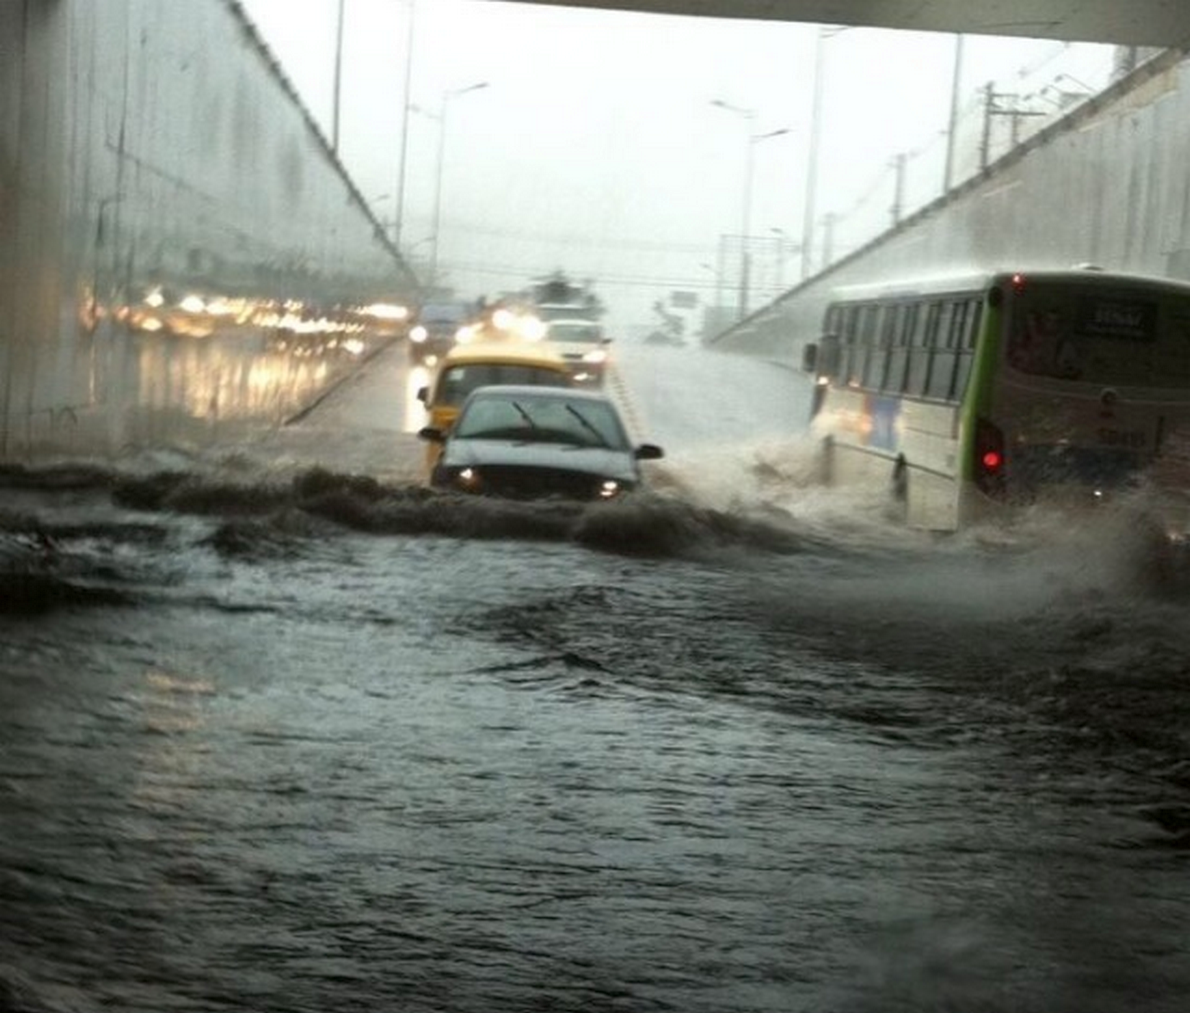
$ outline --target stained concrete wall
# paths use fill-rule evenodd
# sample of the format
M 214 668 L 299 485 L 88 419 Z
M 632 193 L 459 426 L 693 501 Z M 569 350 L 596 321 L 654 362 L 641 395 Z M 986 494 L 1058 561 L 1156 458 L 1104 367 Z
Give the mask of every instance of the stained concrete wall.
M 394 330 L 361 311 L 362 306 L 412 301 L 418 281 L 400 258 L 235 0 L 5 0 L 0 5 L 0 460 L 60 453 L 95 453 L 209 437 L 233 425 L 277 423 L 298 410 Z

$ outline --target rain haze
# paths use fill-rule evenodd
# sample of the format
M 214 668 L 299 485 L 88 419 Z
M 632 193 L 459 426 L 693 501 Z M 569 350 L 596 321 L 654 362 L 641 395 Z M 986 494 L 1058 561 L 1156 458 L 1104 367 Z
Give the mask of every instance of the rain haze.
M 1190 61 L 1177 49 L 1125 54 L 1107 47 L 448 0 L 62 0 L 1 5 L 1 83 L 0 170 L 0 237 L 19 252 L 0 265 L 0 1013 L 528 1013 L 1185 1013 L 1190 992 L 1190 353 L 1190 214 L 1184 214 L 1190 130 Z M 558 269 L 592 286 L 608 315 L 578 298 L 427 314 L 435 267 L 461 297 L 496 296 Z M 1108 266 L 1040 271 L 1023 260 L 1048 253 Z M 686 332 L 658 329 L 659 307 L 688 312 Z M 982 256 L 995 269 L 922 277 Z M 749 294 L 739 243 L 757 244 Z M 735 326 L 736 296 L 759 308 Z M 701 310 L 729 325 L 709 337 Z
M 464 297 L 518 289 L 530 278 L 559 269 L 594 282 L 607 306 L 609 328 L 622 337 L 638 337 L 656 323 L 651 306 L 677 289 L 697 293 L 702 304 L 731 301 L 735 280 L 723 244 L 743 231 L 748 147 L 755 157 L 749 235 L 773 239 L 772 254 L 756 277 L 756 299 L 774 296 L 801 276 L 816 62 L 822 56 L 812 243 L 820 255 L 825 215 L 835 216 L 835 258 L 886 228 L 893 199 L 893 158 L 909 154 L 908 199 L 923 204 L 940 193 L 955 80 L 956 37 L 942 34 L 617 12 L 476 0 L 345 0 L 338 127 L 340 156 L 380 220 L 393 222 L 404 138 L 406 162 L 400 247 L 424 272 L 432 252 L 435 197 L 440 196 L 438 271 Z M 1101 86 L 1109 73 L 1112 46 L 967 36 L 959 65 L 958 106 L 972 121 L 988 81 L 1015 92 L 1040 91 L 1062 75 L 1079 91 Z M 246 0 L 245 8 L 328 138 L 333 136 L 338 0 Z M 413 27 L 407 122 L 403 115 L 411 18 Z M 440 150 L 438 129 L 445 104 L 449 130 Z M 754 143 L 750 137 L 787 131 Z

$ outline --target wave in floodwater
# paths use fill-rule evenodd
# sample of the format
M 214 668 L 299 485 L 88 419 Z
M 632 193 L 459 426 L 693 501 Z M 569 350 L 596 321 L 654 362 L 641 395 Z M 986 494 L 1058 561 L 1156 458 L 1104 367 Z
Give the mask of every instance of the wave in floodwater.
M 645 691 L 650 721 L 680 718 L 672 749 L 687 774 L 693 741 L 715 747 L 707 768 L 715 817 L 721 815 L 723 766 L 735 750 L 747 760 L 752 737 L 799 726 L 828 730 L 832 747 L 845 755 L 857 742 L 904 745 L 893 768 L 937 755 L 941 773 L 972 739 L 1012 758 L 989 783 L 1005 793 L 971 798 L 976 809 L 1049 791 L 1072 804 L 1060 815 L 1090 811 L 1113 848 L 1136 851 L 1143 866 L 1190 850 L 1190 749 L 1187 744 L 1190 634 L 1183 600 L 1144 580 L 1144 546 L 1127 512 L 1103 511 L 1074 527 L 1062 514 L 1032 511 L 1011 528 L 986 527 L 943 540 L 891 524 L 879 499 L 818 488 L 802 448 L 775 445 L 668 460 L 651 493 L 615 504 L 510 503 L 434 494 L 406 480 L 313 467 L 275 468 L 161 459 L 115 467 L 75 464 L 0 472 L 0 611 L 27 613 L 92 606 L 130 610 L 127 624 L 102 616 L 78 628 L 118 637 L 146 617 L 156 589 L 198 581 L 221 566 L 298 586 L 322 564 L 359 566 L 345 547 L 381 546 L 363 557 L 388 560 L 371 589 L 384 593 L 405 564 L 385 549 L 383 537 L 459 539 L 462 550 L 439 619 L 466 643 L 502 647 L 467 655 L 472 671 L 538 695 L 531 722 L 566 693 L 616 702 L 627 689 Z M 997 960 L 1016 961 L 1018 951 L 965 921 L 901 918 L 868 945 L 880 991 L 825 1006 L 852 1009 L 993 1009 L 986 988 Z M 46 953 L 43 966 L 0 953 L 0 1010 L 39 1011 L 92 1008 L 94 1000 L 44 982 L 71 979 Z M 464 601 L 474 559 L 519 555 L 564 568 L 579 555 L 598 564 Z M 59 891 L 22 867 L 0 883 L 0 894 L 21 910 L 64 910 Z M 769 792 L 742 824 L 779 840 L 814 821 L 812 809 L 791 813 L 786 824 L 767 822 L 786 790 Z M 790 788 L 806 773 L 781 750 L 740 773 Z M 224 883 L 225 866 L 168 862 L 166 881 Z M 236 631 L 251 638 L 267 627 L 279 641 L 305 617 L 289 617 L 290 626 L 246 623 Z M 299 805 L 311 795 L 285 766 L 285 799 Z M 654 808 L 679 813 L 688 785 L 680 781 Z M 581 995 L 572 1007 L 618 1009 L 622 998 Z M 519 542 L 525 553 L 480 553 L 493 541 Z M 1021 883 L 1049 863 L 1023 854 Z M 167 696 L 210 692 L 196 681 L 170 687 Z M 1031 1008 L 1108 1009 L 1091 994 L 1087 1002 Z M 718 733 L 738 720 L 743 736 L 734 747 Z M 1090 848 L 1087 839 L 1056 836 L 1062 847 Z M 530 572 L 510 563 L 495 581 Z M 981 875 L 977 844 L 971 846 L 971 876 Z M 147 913 L 143 908 L 119 923 L 125 932 Z M 320 623 L 342 624 L 339 613 L 321 611 Z M 355 630 L 340 628 L 331 639 L 348 644 Z M 143 1009 L 160 982 L 147 978 Z M 1069 941 L 1069 925 L 1057 925 L 1052 937 Z M 252 952 L 253 974 L 271 958 Z M 301 683 L 287 670 L 277 686 Z M 867 861 L 863 846 L 841 849 Z M 719 918 L 739 900 L 727 895 Z M 93 939 L 92 920 L 77 930 Z M 904 858 L 917 861 L 915 838 Z M 28 656 L 46 649 L 36 637 Z M 869 829 L 878 836 L 878 805 Z
M 433 536 L 471 540 L 552 541 L 625 556 L 669 558 L 739 550 L 783 554 L 821 551 L 822 535 L 761 509 L 721 508 L 682 495 L 672 484 L 609 503 L 501 500 L 439 492 L 405 480 L 385 481 L 368 474 L 338 473 L 318 466 L 278 471 L 247 466 L 242 459 L 221 468 L 179 458 L 166 466 L 114 467 L 75 462 L 38 468 L 8 466 L 0 469 L 0 486 L 8 506 L 0 512 L 0 612 L 35 612 L 58 605 L 115 604 L 132 600 L 137 580 L 176 565 L 179 552 L 203 547 L 224 558 L 266 560 L 307 555 L 344 532 L 383 536 Z
M 651 467 L 648 491 L 609 503 L 507 501 L 438 492 L 406 479 L 337 472 L 320 465 L 254 460 L 240 452 L 215 459 L 160 454 L 112 465 L 73 461 L 37 468 L 10 465 L 0 468 L 0 484 L 9 507 L 0 511 L 0 611 L 29 612 L 64 604 L 116 604 L 132 600 L 139 580 L 175 563 L 179 552 L 201 547 L 223 558 L 280 559 L 318 552 L 339 533 L 476 540 L 551 541 L 632 557 L 700 559 L 759 566 L 765 558 L 798 556 L 818 578 L 824 566 L 842 566 L 846 579 L 834 580 L 822 598 L 836 608 L 888 608 L 900 613 L 973 610 L 982 616 L 1019 614 L 1060 597 L 1179 596 L 1182 585 L 1155 561 L 1147 529 L 1136 523 L 1144 504 L 1097 511 L 1072 524 L 1068 514 L 1040 509 L 1017 515 L 1011 525 L 987 525 L 942 538 L 892 522 L 884 496 L 823 488 L 817 481 L 812 446 L 803 441 L 702 450 Z

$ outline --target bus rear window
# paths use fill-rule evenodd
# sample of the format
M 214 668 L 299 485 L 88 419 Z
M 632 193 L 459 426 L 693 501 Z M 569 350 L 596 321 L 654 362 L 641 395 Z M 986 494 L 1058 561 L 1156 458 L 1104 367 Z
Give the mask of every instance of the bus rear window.
M 1190 388 L 1190 304 L 1163 302 L 1146 292 L 1102 292 L 1083 286 L 1036 286 L 1025 291 L 1017 300 L 1011 315 L 1006 354 L 1010 365 L 1026 374 L 1105 385 Z

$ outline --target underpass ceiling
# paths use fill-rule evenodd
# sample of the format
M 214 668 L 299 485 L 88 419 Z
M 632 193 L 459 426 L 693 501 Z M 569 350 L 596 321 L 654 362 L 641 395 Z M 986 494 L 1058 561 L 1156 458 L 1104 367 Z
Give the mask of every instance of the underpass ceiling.
M 791 21 L 923 31 L 933 31 L 1159 47 L 1178 47 L 1190 44 L 1190 4 L 1184 0 L 565 0 L 526 0 L 550 5 L 727 18 Z

